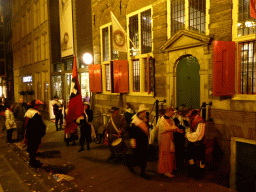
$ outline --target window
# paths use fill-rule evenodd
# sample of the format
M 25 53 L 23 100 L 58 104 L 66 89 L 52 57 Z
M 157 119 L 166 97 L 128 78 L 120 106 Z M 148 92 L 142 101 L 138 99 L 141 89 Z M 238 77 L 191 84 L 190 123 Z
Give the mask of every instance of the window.
M 47 52 L 47 33 L 44 33 L 41 37 L 41 60 L 43 60 L 47 59 L 47 55 L 48 57 Z
M 172 0 L 171 3 L 171 19 L 171 34 L 173 35 L 178 31 L 184 29 L 185 29 L 185 0 Z
M 242 94 L 255 94 L 256 92 L 256 46 L 256 41 L 251 41 L 249 42 L 239 43 L 240 59 L 239 75 L 240 77 L 240 88 L 239 92 Z
M 62 72 L 62 64 L 60 63 L 55 63 L 57 64 L 53 64 L 53 72 Z
M 187 29 L 195 31 L 202 33 L 206 33 L 206 0 L 172 0 L 171 3 L 171 35 L 173 35 L 179 31 L 180 30 Z M 184 14 L 188 11 L 188 15 Z
M 240 36 L 252 34 L 255 34 L 256 32 L 256 28 L 255 19 L 251 18 L 250 15 L 250 0 L 239 0 L 238 11 L 238 17 L 237 28 L 238 32 L 237 36 L 239 37 Z
M 109 40 L 108 27 L 107 27 L 103 29 L 102 30 L 102 35 L 103 51 L 103 61 L 108 61 L 109 59 Z
M 73 57 L 72 59 L 65 60 L 63 61 L 64 65 L 64 70 L 72 70 L 73 68 L 73 59 L 74 61 Z
M 21 25 L 22 29 L 22 36 L 23 38 L 26 34 L 26 29 L 25 16 L 22 16 L 21 20 L 22 26 Z
M 189 0 L 189 24 L 190 30 L 197 31 L 201 33 L 205 33 L 205 28 L 206 10 L 206 2 L 203 0 Z
M 151 10 L 147 10 L 147 11 L 141 13 L 141 47 L 142 53 L 148 53 L 152 51 L 152 46 L 151 29 Z
M 40 60 L 40 40 L 38 37 L 36 40 L 35 38 L 34 45 L 35 49 L 34 50 L 34 60 L 35 62 L 39 62 Z
M 139 51 L 141 48 L 141 54 L 148 53 L 152 51 L 152 47 L 151 18 L 151 9 L 149 9 L 147 10 L 129 17 L 129 35 L 132 42 L 130 42 L 130 49 L 131 55 L 136 56 L 134 55 L 139 55 Z M 139 36 L 139 31 L 141 32 Z
M 31 41 L 28 45 L 27 43 L 27 63 L 28 65 L 31 64 Z
M 34 28 L 38 27 L 40 22 L 39 23 L 40 20 L 39 13 L 40 9 L 39 11 L 40 8 L 39 5 L 39 1 L 37 1 L 34 5 Z
M 112 47 L 112 26 L 109 24 L 108 24 L 101 27 L 101 33 L 102 57 L 102 62 L 103 66 L 102 67 L 105 81 L 105 86 L 104 90 L 109 92 L 110 90 L 111 92 L 111 66 L 110 64 L 111 60 L 117 59 L 118 57 L 118 51 L 114 51 Z
M 103 61 L 108 61 L 110 60 L 110 56 L 111 56 L 111 60 L 119 58 L 118 57 L 118 52 L 113 50 L 112 47 L 112 28 L 109 24 L 109 26 L 102 29 L 102 47 L 103 57 Z M 110 51 L 111 49 L 111 53 Z
M 129 32 L 130 38 L 132 42 L 130 42 L 131 52 L 132 55 L 138 55 L 138 50 L 137 50 L 139 47 L 139 36 L 138 29 L 139 31 L 138 26 L 138 15 L 136 15 L 129 18 Z
M 43 23 L 46 19 L 46 13 L 47 9 L 46 8 L 46 4 L 45 0 L 41 0 L 41 11 L 40 9 L 41 15 L 41 23 Z
M 106 75 L 105 73 L 106 79 L 106 91 L 111 91 L 111 86 L 110 71 L 110 64 L 106 64 L 105 67 L 105 71 Z
M 132 64 L 133 62 L 133 91 L 135 92 L 139 92 L 140 90 L 140 64 L 139 60 L 133 60 Z
M 129 45 L 130 50 L 129 67 L 131 72 L 130 77 L 130 85 L 131 83 L 130 89 L 133 92 L 148 92 L 148 82 L 149 82 L 147 74 L 148 68 L 147 61 L 147 57 L 152 55 L 152 49 L 153 51 L 152 42 L 152 11 L 150 6 L 149 6 L 128 15 L 128 30 L 129 37 L 132 41 Z
M 31 31 L 30 26 L 30 10 L 26 12 L 26 16 L 27 20 L 26 23 L 27 21 L 27 34 L 30 33 L 30 29 Z

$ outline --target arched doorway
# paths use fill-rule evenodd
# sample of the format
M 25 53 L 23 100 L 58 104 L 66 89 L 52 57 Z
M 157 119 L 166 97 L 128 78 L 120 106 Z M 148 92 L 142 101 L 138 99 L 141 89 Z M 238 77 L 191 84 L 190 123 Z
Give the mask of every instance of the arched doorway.
M 199 73 L 200 67 L 197 58 L 194 57 L 189 55 L 184 57 L 178 62 L 176 72 L 176 93 L 177 98 L 176 101 L 177 106 L 184 104 L 189 108 L 191 107 L 194 108 L 199 109 L 200 107 L 200 77 Z

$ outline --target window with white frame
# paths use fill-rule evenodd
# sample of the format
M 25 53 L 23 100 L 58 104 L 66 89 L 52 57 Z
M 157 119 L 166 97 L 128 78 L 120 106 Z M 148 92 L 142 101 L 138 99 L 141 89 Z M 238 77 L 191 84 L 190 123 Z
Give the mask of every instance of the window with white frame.
M 134 92 L 147 92 L 147 87 L 148 82 L 147 75 L 147 66 L 145 66 L 145 60 L 149 55 L 152 56 L 152 9 L 147 7 L 143 9 L 129 15 L 128 16 L 128 28 L 129 32 L 128 33 L 131 40 L 130 45 L 130 62 L 129 60 L 130 66 L 130 70 L 133 74 L 130 74 L 132 86 L 131 89 Z
M 239 69 L 239 84 L 240 88 L 239 89 L 239 93 L 244 94 L 255 94 L 256 92 L 256 41 L 254 40 L 255 41 L 251 41 L 240 43 L 239 44 L 239 49 L 240 55 L 239 60 L 240 64 Z
M 112 62 L 110 61 L 118 58 L 118 51 L 113 50 L 112 45 L 112 27 L 110 24 L 104 25 L 106 26 L 101 27 L 101 43 L 102 47 L 101 51 L 102 55 L 102 60 L 103 68 L 102 66 L 105 82 L 105 91 L 111 91 L 111 66 L 110 63 Z
M 171 0 L 171 35 L 173 35 L 180 30 L 187 29 L 199 32 L 200 33 L 205 33 L 206 31 L 206 0 Z M 188 15 L 185 14 L 187 11 Z
M 130 45 L 130 52 L 132 56 L 138 55 L 141 54 L 150 53 L 152 50 L 152 36 L 151 21 L 152 23 L 151 16 L 151 9 L 148 9 L 148 10 L 140 12 L 129 17 L 129 36 L 131 40 Z
M 237 28 L 238 32 L 237 35 L 238 37 L 241 36 L 245 35 L 254 34 L 256 33 L 256 23 L 254 18 L 250 17 L 250 0 L 239 0 L 238 5 L 238 19 Z

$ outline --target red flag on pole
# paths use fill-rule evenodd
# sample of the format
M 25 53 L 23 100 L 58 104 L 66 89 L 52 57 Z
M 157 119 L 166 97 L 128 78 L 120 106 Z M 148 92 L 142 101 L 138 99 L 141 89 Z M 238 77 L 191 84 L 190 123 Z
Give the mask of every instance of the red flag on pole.
M 74 54 L 73 72 L 72 77 L 72 81 L 70 91 L 70 98 L 68 106 L 68 111 L 66 117 L 66 122 L 65 133 L 69 133 L 76 129 L 77 128 L 76 119 L 82 115 L 84 111 L 82 99 L 81 92 L 79 84 L 78 77 L 76 62 L 76 57 Z
M 256 10 L 255 5 L 255 3 L 256 5 L 255 0 L 250 0 L 250 17 L 254 18 L 255 20 L 256 18 Z

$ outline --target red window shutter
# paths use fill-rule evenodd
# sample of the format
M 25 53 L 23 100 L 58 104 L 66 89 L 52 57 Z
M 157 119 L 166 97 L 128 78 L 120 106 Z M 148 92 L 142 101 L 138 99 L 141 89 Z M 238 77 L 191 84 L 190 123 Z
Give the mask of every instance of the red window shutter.
M 235 94 L 235 53 L 236 47 L 235 42 L 229 41 L 214 41 L 213 44 L 213 95 L 216 96 L 231 96 Z
M 119 81 L 120 83 L 119 78 L 119 62 L 115 62 L 118 60 L 114 60 L 113 63 L 113 91 L 111 92 L 118 93 L 119 93 Z
M 101 64 L 94 65 L 95 68 L 94 69 L 94 80 L 95 92 L 102 92 L 102 73 Z
M 99 64 L 95 65 L 90 65 L 88 69 L 89 73 L 89 78 L 90 88 L 90 92 L 102 92 L 102 88 L 101 73 L 101 65 Z
M 95 92 L 94 79 L 94 65 L 89 65 L 88 69 L 89 73 L 89 80 L 90 92 Z
M 129 91 L 129 72 L 128 61 L 126 60 L 114 60 L 113 63 L 113 72 L 114 78 L 113 76 L 114 89 L 114 93 L 128 93 Z

